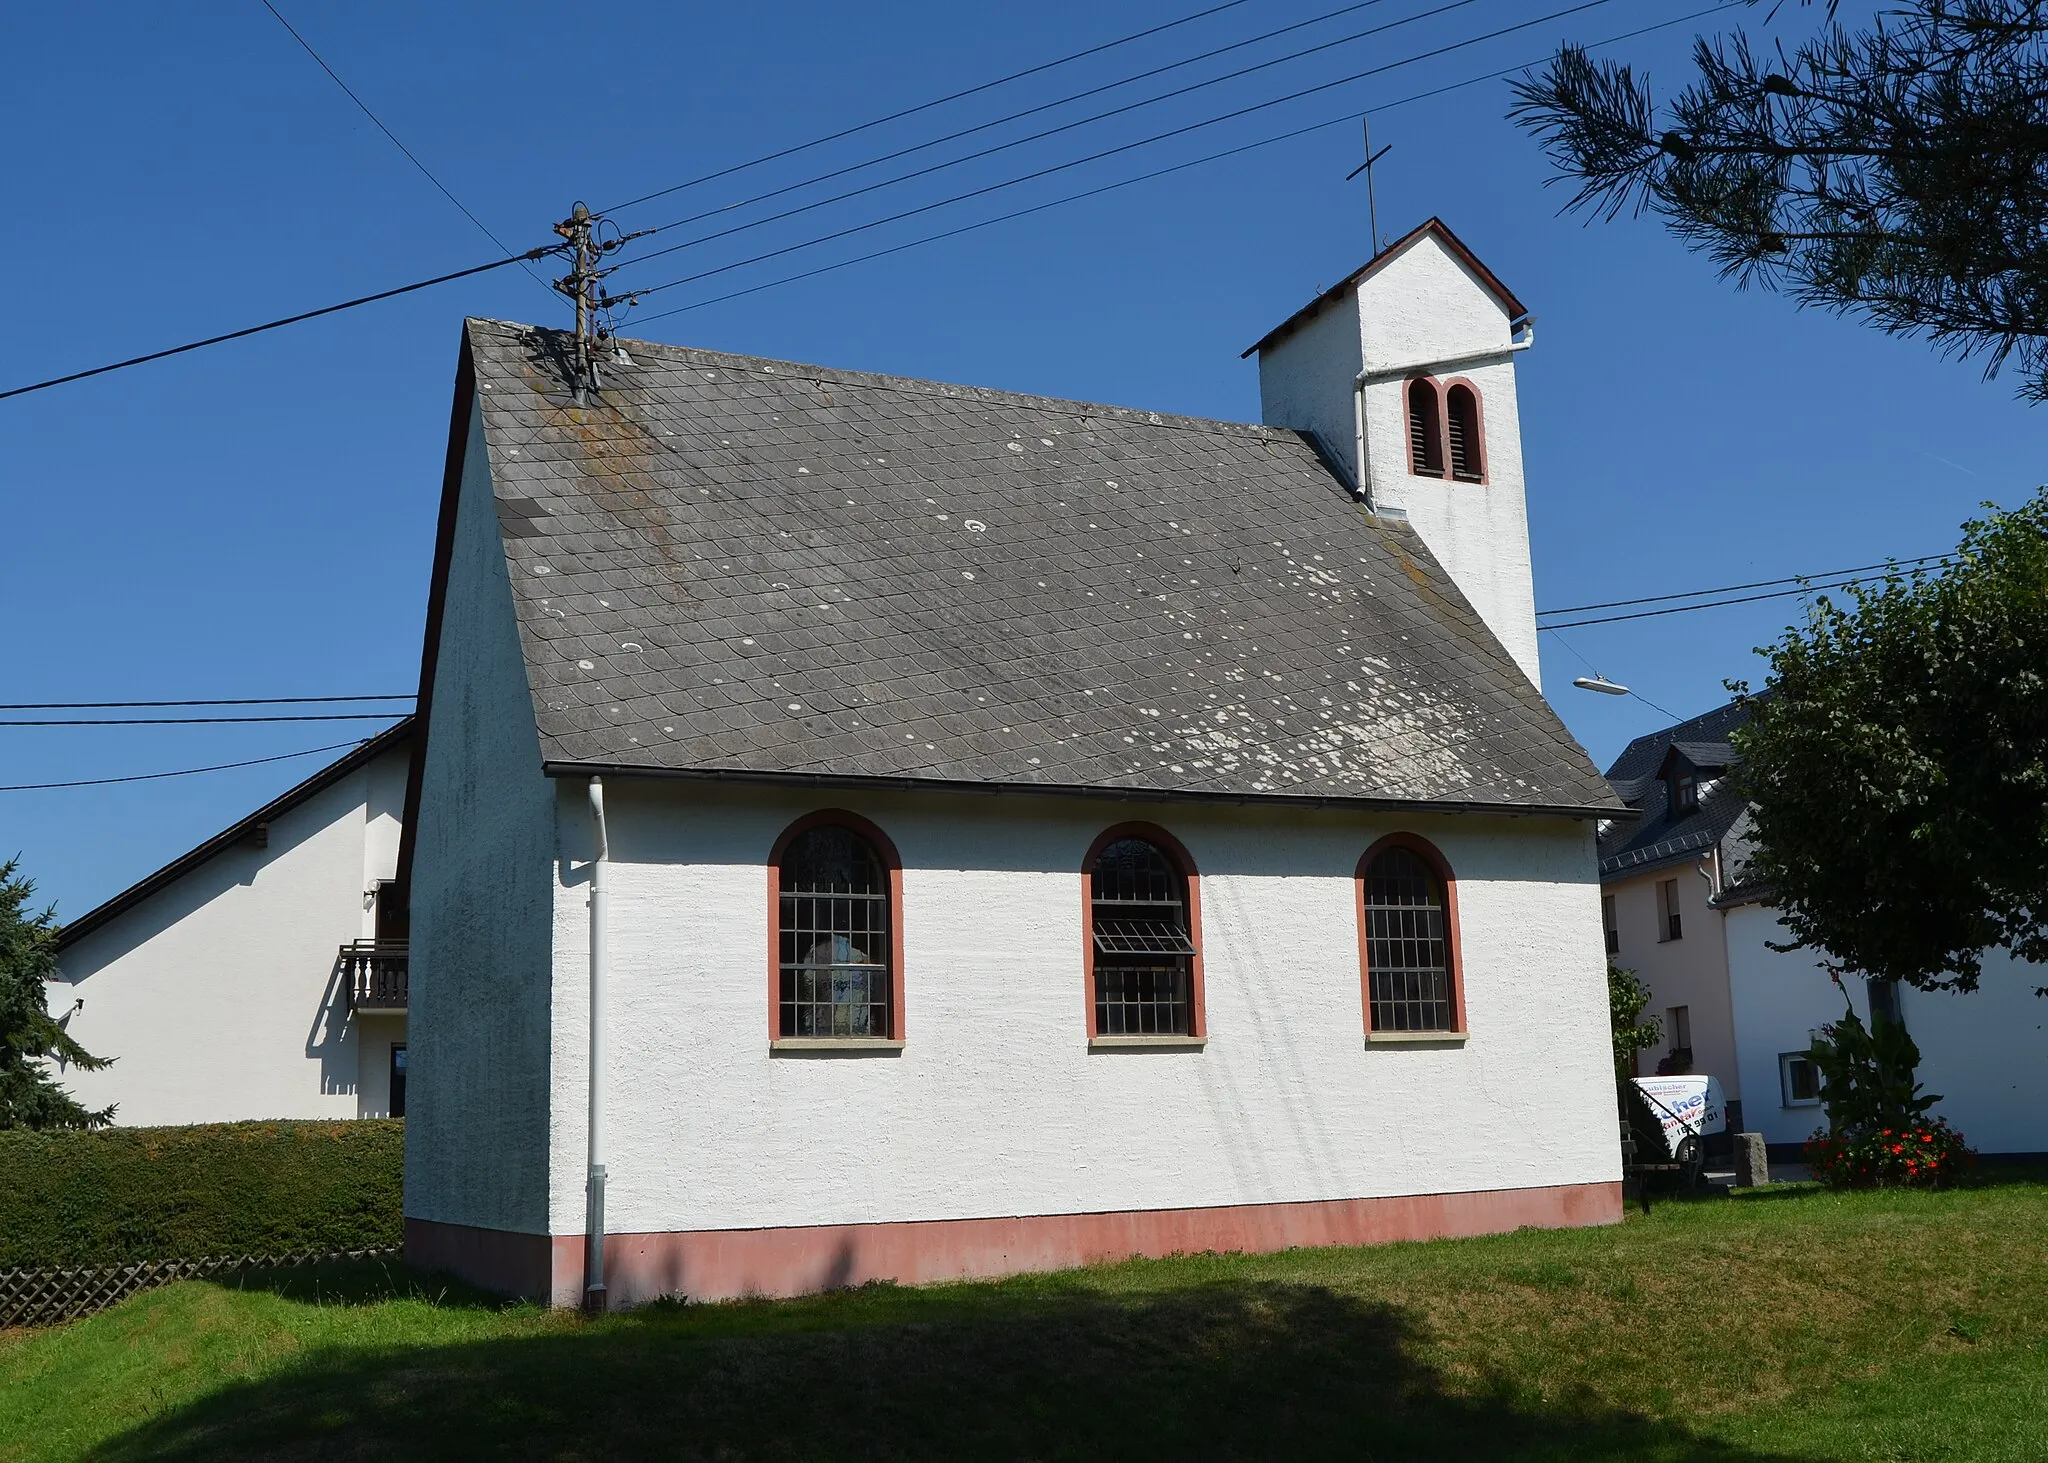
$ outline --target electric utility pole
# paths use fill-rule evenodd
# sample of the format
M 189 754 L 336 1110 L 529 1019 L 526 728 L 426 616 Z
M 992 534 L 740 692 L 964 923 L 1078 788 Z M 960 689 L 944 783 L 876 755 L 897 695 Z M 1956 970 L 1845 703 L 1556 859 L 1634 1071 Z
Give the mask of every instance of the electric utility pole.
M 600 274 L 596 266 L 601 250 L 593 236 L 597 220 L 580 200 L 574 205 L 570 217 L 554 225 L 556 233 L 570 243 L 571 273 L 553 283 L 555 288 L 575 301 L 575 330 L 573 372 L 574 399 L 579 406 L 587 404 L 589 394 L 601 388 L 594 337 Z

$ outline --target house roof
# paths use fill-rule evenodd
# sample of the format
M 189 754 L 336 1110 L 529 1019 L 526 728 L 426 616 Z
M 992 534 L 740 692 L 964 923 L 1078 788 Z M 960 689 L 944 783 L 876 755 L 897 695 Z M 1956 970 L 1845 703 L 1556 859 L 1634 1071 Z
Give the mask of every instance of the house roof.
M 1371 516 L 1295 432 L 635 342 L 588 408 L 575 408 L 563 384 L 561 332 L 473 319 L 467 337 L 542 753 L 549 770 L 843 780 L 1170 796 L 1267 797 L 1601 813 L 1623 811 L 1560 722 L 1407 525 Z
M 1334 285 L 1327 288 L 1240 354 L 1245 359 L 1289 334 L 1336 301 L 1354 291 L 1359 283 L 1394 259 L 1427 234 L 1436 237 L 1493 294 L 1514 321 L 1530 313 L 1515 296 L 1440 219 L 1433 216 L 1374 255 L 1368 261 Z
M 1703 782 L 1697 809 L 1674 817 L 1662 772 L 1674 752 L 1705 772 L 1735 766 L 1741 761 L 1728 736 L 1748 719 L 1742 704 L 1732 702 L 1687 721 L 1633 740 L 1607 771 L 1607 780 L 1621 799 L 1641 814 L 1639 821 L 1607 827 L 1599 840 L 1600 872 L 1604 879 L 1629 878 L 1671 864 L 1694 860 L 1723 840 L 1746 817 L 1747 805 L 1724 776 Z
M 74 920 L 62 924 L 56 939 L 60 950 L 158 892 L 225 849 L 234 846 L 262 824 L 269 823 L 386 752 L 404 746 L 411 738 L 416 719 L 409 715 L 219 833 Z

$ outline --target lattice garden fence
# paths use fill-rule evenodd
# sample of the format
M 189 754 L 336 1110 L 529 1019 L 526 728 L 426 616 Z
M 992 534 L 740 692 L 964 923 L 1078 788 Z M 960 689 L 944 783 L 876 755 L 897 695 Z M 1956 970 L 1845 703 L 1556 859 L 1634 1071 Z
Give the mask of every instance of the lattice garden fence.
M 98 1312 L 137 1292 L 182 1279 L 211 1278 L 283 1269 L 297 1269 L 345 1261 L 396 1261 L 402 1252 L 395 1247 L 322 1253 L 147 1261 L 104 1267 L 0 1270 L 0 1327 L 54 1324 Z

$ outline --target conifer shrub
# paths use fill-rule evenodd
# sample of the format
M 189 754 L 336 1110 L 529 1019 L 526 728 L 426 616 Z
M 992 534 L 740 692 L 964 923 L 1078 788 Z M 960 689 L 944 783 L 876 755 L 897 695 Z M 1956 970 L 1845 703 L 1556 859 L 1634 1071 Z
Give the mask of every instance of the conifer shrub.
M 347 1121 L 279 1121 L 86 1131 L 0 1131 L 0 1268 L 102 1265 L 137 1261 L 394 1247 L 402 1242 L 403 1120 Z

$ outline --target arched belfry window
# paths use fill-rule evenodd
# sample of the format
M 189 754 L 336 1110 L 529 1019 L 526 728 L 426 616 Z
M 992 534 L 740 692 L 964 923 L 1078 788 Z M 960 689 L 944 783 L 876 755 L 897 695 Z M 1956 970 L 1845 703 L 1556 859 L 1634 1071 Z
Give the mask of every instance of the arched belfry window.
M 1440 855 L 1422 839 L 1394 834 L 1369 850 L 1359 866 L 1360 938 L 1364 968 L 1367 1030 L 1372 1034 L 1458 1032 L 1462 1027 L 1462 1002 L 1458 976 L 1455 886 Z
M 772 1036 L 781 1040 L 901 1038 L 901 965 L 897 939 L 900 914 L 900 862 L 879 830 L 849 814 L 827 813 L 802 820 L 782 836 L 771 859 L 775 898 L 775 1012 Z
M 1200 990 L 1198 906 L 1191 862 L 1179 846 L 1160 830 L 1126 824 L 1099 837 L 1085 867 L 1089 943 L 1090 1037 L 1198 1037 L 1203 1034 Z
M 1411 472 L 1417 476 L 1444 476 L 1444 456 L 1441 405 L 1437 382 L 1423 376 L 1410 381 L 1406 389 L 1406 400 Z
M 1477 483 L 1484 481 L 1484 449 L 1481 418 L 1477 391 L 1467 382 L 1454 382 L 1444 391 L 1445 423 L 1449 463 L 1452 477 L 1459 481 Z

